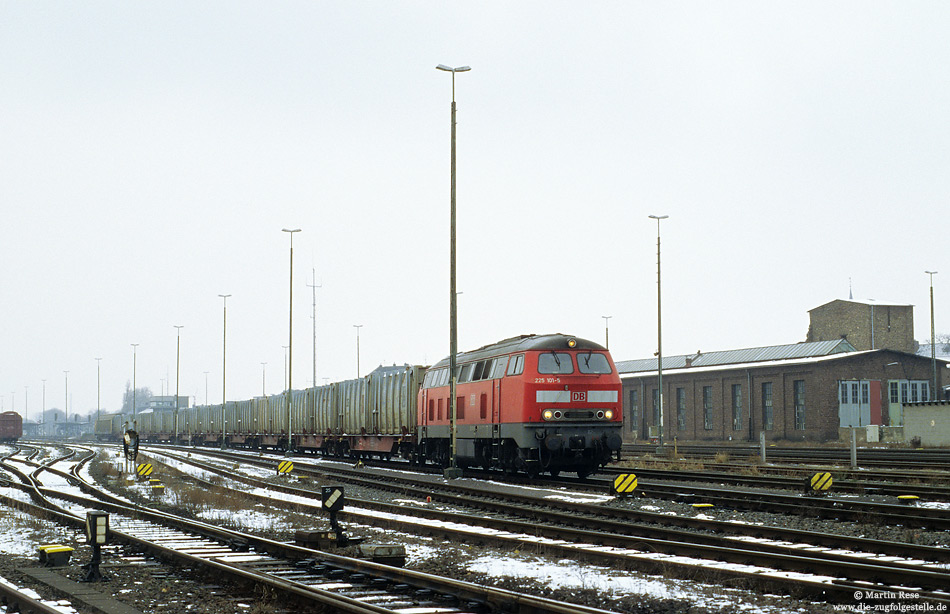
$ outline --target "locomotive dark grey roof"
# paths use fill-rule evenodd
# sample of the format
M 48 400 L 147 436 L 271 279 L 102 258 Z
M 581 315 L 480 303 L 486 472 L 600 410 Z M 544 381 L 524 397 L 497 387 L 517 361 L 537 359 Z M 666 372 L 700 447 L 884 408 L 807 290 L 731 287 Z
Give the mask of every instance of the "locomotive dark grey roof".
M 604 347 L 592 341 L 558 333 L 556 334 L 530 335 L 522 335 L 484 346 L 475 350 L 457 354 L 457 364 L 475 361 L 491 357 L 532 350 L 582 350 L 607 351 Z M 434 364 L 432 368 L 445 367 L 449 365 L 449 356 Z M 572 348 L 568 347 L 568 342 L 573 339 L 577 344 Z

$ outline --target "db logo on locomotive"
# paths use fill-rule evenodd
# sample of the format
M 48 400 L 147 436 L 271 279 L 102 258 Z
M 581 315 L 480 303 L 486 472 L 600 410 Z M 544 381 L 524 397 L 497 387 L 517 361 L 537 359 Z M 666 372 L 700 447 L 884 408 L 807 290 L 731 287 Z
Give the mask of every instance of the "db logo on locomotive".
M 587 402 L 587 391 L 571 391 L 571 402 Z

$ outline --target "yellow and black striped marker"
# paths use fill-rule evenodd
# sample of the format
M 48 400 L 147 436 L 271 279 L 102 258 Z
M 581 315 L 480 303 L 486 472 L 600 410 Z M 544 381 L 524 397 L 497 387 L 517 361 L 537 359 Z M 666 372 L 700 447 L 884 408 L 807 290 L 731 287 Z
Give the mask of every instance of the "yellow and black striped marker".
M 152 474 L 153 470 L 152 464 L 148 463 L 142 463 L 137 466 L 136 472 L 139 477 L 146 477 Z
M 293 469 L 293 463 L 288 460 L 284 460 L 279 463 L 277 470 L 279 474 L 286 474 L 290 473 Z
M 633 474 L 620 474 L 613 480 L 612 487 L 612 491 L 614 495 L 628 494 L 632 494 L 638 485 L 637 475 Z
M 898 495 L 897 498 L 901 504 L 910 505 L 916 504 L 919 499 L 918 495 Z
M 811 477 L 810 484 L 812 490 L 818 492 L 824 492 L 830 489 L 833 482 L 832 475 L 827 472 L 820 472 Z
M 714 507 L 714 505 L 710 503 L 695 503 L 691 505 L 695 509 L 700 510 L 712 508 Z

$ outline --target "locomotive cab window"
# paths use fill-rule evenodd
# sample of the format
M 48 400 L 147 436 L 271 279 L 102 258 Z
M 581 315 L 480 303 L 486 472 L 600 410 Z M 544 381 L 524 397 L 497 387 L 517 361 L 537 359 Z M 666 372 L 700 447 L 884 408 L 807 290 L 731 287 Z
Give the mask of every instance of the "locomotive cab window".
M 490 376 L 491 359 L 481 361 L 475 364 L 475 368 L 472 377 L 472 381 L 478 381 L 489 378 Z
M 519 375 L 523 373 L 524 363 L 524 355 L 520 354 L 512 357 L 509 362 L 507 373 L 507 375 L 512 376 Z
M 458 380 L 458 383 L 463 383 L 465 382 L 474 381 L 474 378 L 472 376 L 475 365 L 474 363 L 470 363 L 462 366 L 461 374 Z
M 538 358 L 538 374 L 572 374 L 574 370 L 573 362 L 570 354 L 565 353 L 551 352 L 540 354 Z
M 609 362 L 604 354 L 592 353 L 580 353 L 576 355 L 579 373 L 590 374 L 610 374 L 612 371 Z
M 508 356 L 504 356 L 499 358 L 495 359 L 494 366 L 494 371 L 491 376 L 494 379 L 500 378 L 504 376 L 506 370 L 508 365 Z

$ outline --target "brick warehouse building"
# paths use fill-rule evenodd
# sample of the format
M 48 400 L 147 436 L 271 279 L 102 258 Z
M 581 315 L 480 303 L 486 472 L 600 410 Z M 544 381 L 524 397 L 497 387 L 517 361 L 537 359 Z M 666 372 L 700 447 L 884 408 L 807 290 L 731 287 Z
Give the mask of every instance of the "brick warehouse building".
M 931 360 L 916 355 L 889 349 L 859 351 L 841 338 L 836 340 L 663 358 L 664 438 L 694 441 L 756 441 L 764 429 L 767 440 L 824 441 L 839 439 L 839 428 L 872 424 L 898 426 L 902 423 L 902 403 L 931 399 Z M 623 383 L 626 441 L 644 440 L 656 435 L 659 420 L 656 358 L 617 362 Z M 946 379 L 946 361 L 939 361 L 938 391 Z

